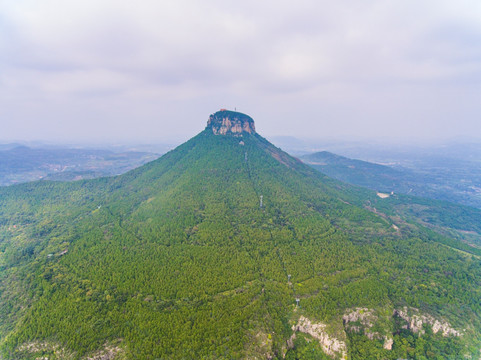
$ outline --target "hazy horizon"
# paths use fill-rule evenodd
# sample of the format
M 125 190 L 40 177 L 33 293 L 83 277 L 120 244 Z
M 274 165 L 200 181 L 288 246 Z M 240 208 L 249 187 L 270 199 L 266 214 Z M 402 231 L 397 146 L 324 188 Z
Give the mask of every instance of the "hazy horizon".
M 22 0 L 0 4 L 0 95 L 1 142 L 38 141 L 61 143 L 157 143 L 169 139 L 182 142 L 202 131 L 210 114 L 221 108 L 236 109 L 253 117 L 259 133 L 267 138 L 286 135 L 301 138 L 326 138 L 369 141 L 438 143 L 467 137 L 481 141 L 481 128 L 478 117 L 481 112 L 481 2 L 472 0 L 451 1 L 388 2 L 377 0 L 336 2 L 300 1 L 294 6 L 288 1 L 242 2 L 210 0 L 199 3 L 189 0 L 166 3 L 147 0 L 131 5 L 110 0 L 75 2 Z
M 432 139 L 416 138 L 406 138 L 368 137 L 331 137 L 297 136 L 277 134 L 273 135 L 257 132 L 262 136 L 271 142 L 282 141 L 287 141 L 300 142 L 308 144 L 315 143 L 355 144 L 388 145 L 396 146 L 411 145 L 415 147 L 422 146 L 441 146 L 455 144 L 477 144 L 481 145 L 481 138 L 465 136 L 458 136 Z M 203 129 L 196 133 L 191 135 L 174 135 L 171 137 L 163 137 L 156 139 L 119 139 L 115 140 L 89 139 L 40 139 L 36 138 L 28 139 L 4 139 L 0 138 L 0 145 L 5 145 L 16 144 L 35 147 L 36 146 L 77 146 L 81 147 L 104 146 L 132 146 L 155 145 L 179 145 L 200 133 Z

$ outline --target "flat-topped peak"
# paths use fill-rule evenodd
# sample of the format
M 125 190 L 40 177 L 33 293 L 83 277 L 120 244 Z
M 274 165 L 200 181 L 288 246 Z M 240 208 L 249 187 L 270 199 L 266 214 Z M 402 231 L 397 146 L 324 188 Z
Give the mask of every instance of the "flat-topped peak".
M 211 115 L 210 116 L 207 123 L 207 128 L 211 128 L 215 135 L 225 135 L 232 134 L 237 136 L 242 134 L 244 132 L 251 134 L 255 134 L 255 129 L 254 120 L 249 116 L 245 114 L 239 112 L 222 109 L 217 112 Z

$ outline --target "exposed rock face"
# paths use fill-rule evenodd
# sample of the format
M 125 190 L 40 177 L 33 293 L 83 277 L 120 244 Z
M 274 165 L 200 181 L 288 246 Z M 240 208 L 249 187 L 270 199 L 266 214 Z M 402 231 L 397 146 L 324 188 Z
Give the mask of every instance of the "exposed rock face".
M 385 328 L 379 327 L 380 322 L 386 324 L 386 315 L 374 309 L 360 308 L 348 309 L 342 318 L 345 330 L 353 332 L 362 333 L 371 340 L 377 339 L 384 340 L 383 349 L 392 350 L 393 342 L 393 335 L 392 330 L 385 326 Z M 436 319 L 431 315 L 421 313 L 418 309 L 414 308 L 403 307 L 402 309 L 396 309 L 387 317 L 398 316 L 407 323 L 402 327 L 420 335 L 425 334 L 424 326 L 427 325 L 432 328 L 433 333 L 441 332 L 444 337 L 451 336 L 462 336 L 460 332 L 452 328 L 448 322 Z M 372 330 L 376 327 L 377 331 Z
M 394 315 L 398 316 L 407 322 L 406 328 L 410 330 L 415 333 L 424 334 L 425 332 L 423 328 L 423 324 L 431 325 L 433 333 L 442 332 L 443 337 L 452 336 L 459 336 L 462 334 L 460 332 L 452 328 L 449 323 L 440 321 L 428 314 L 420 314 L 418 309 L 405 307 L 394 311 Z
M 106 344 L 105 348 L 100 350 L 91 357 L 87 357 L 87 360 L 114 360 L 116 357 L 118 353 L 122 351 L 121 348 L 114 346 L 107 346 Z
M 18 351 L 29 354 L 29 358 L 41 359 L 49 360 L 53 355 L 55 359 L 72 359 L 78 357 L 75 353 L 67 351 L 58 344 L 46 341 L 42 342 L 38 341 L 26 343 L 19 346 Z M 80 359 L 89 360 L 114 360 L 118 354 L 124 351 L 118 346 L 111 344 L 111 345 L 105 343 L 103 347 L 90 356 L 83 357 Z M 49 356 L 40 357 L 33 355 L 37 353 L 41 353 Z M 120 343 L 121 339 L 116 342 Z
M 343 317 L 343 323 L 346 329 L 352 331 L 360 333 L 362 329 L 364 333 L 370 340 L 378 339 L 382 339 L 383 337 L 380 333 L 376 332 L 371 329 L 376 322 L 378 321 L 378 317 L 374 313 L 374 311 L 366 308 L 358 308 L 348 311 Z M 351 323 L 356 323 L 362 325 L 360 326 Z
M 18 347 L 18 351 L 29 357 L 27 358 L 44 359 L 48 359 L 51 357 L 47 356 L 42 357 L 40 356 L 35 356 L 34 354 L 38 355 L 55 354 L 56 358 L 63 359 L 71 359 L 75 355 L 71 352 L 66 350 L 56 343 L 44 341 L 34 341 L 32 342 L 24 343 Z
M 254 120 L 250 117 L 242 113 L 231 111 L 225 110 L 223 109 L 211 115 L 210 116 L 207 123 L 207 128 L 211 128 L 215 135 L 229 135 L 239 136 L 243 133 L 255 134 L 255 129 Z
M 357 308 L 346 313 L 343 317 L 343 321 L 346 327 L 350 323 L 359 321 L 364 327 L 371 328 L 378 318 L 374 315 L 372 310 L 365 308 Z
M 392 338 L 385 337 L 385 342 L 384 340 L 383 348 L 388 350 L 392 350 L 392 346 L 394 341 L 393 340 Z
M 286 343 L 287 343 L 287 348 L 290 349 L 294 348 L 294 341 L 296 338 L 296 333 L 293 333 L 289 339 L 288 339 Z
M 322 347 L 324 352 L 329 355 L 333 356 L 340 353 L 342 359 L 347 359 L 347 348 L 346 343 L 335 338 L 330 336 L 327 333 L 325 329 L 327 325 L 320 323 L 312 323 L 307 317 L 301 316 L 297 324 L 291 328 L 295 331 L 299 331 L 308 334 L 317 339 Z

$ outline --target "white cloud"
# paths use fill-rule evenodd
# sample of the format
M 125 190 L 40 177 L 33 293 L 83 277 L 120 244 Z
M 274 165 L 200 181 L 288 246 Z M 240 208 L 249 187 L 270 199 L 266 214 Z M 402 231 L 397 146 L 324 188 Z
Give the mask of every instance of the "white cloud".
M 68 126 L 86 118 L 96 118 L 99 133 L 109 132 L 109 136 L 143 138 L 144 133 L 117 128 L 114 124 L 119 121 L 153 126 L 152 119 L 168 119 L 161 127 L 167 134 L 180 130 L 171 126 L 173 116 L 193 124 L 219 107 L 238 104 L 247 112 L 266 114 L 264 128 L 268 131 L 304 135 L 315 117 L 327 116 L 329 120 L 316 127 L 340 135 L 347 134 L 343 129 L 356 128 L 356 133 L 368 135 L 381 129 L 397 128 L 400 136 L 408 136 L 413 124 L 428 137 L 435 119 L 447 124 L 446 113 L 465 123 L 465 128 L 472 127 L 474 115 L 481 110 L 477 96 L 481 75 L 481 4 L 478 0 L 442 1 L 423 0 L 419 1 L 383 0 L 330 2 L 326 1 L 249 1 L 191 0 L 165 1 L 146 0 L 135 2 L 104 0 L 69 1 L 55 0 L 15 0 L 0 3 L 0 106 L 3 110 L 2 121 L 9 121 L 11 130 L 4 133 L 5 137 L 25 136 L 13 122 L 27 124 L 34 118 L 46 127 L 63 119 L 66 136 L 90 136 L 88 131 L 68 134 Z M 289 114 L 301 114 L 295 126 L 290 122 Z M 62 110 L 69 107 L 78 109 L 72 115 Z M 24 106 L 30 101 L 37 101 L 34 107 Z M 269 110 L 271 106 L 274 121 L 269 121 Z

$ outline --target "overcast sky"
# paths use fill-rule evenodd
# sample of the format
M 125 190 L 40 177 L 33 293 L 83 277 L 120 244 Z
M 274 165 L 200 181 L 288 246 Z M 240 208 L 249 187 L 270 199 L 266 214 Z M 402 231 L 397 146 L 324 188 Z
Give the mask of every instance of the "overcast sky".
M 286 135 L 301 137 L 424 139 L 435 140 L 458 136 L 481 138 L 481 0 L 380 0 L 314 1 L 139 0 L 135 1 L 109 0 L 0 0 L 0 141 L 27 140 L 110 142 L 151 142 L 190 137 L 203 130 L 209 115 L 221 108 L 237 109 L 252 116 L 260 133 L 265 136 Z

